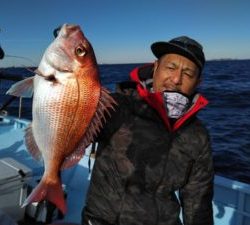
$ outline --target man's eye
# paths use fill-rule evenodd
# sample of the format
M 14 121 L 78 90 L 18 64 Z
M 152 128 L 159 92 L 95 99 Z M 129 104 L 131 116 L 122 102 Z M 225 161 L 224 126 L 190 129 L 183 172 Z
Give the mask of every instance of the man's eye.
M 194 74 L 186 72 L 184 72 L 184 75 L 188 76 L 189 78 L 193 78 L 194 76 Z
M 173 71 L 175 68 L 171 66 L 170 66 L 165 67 L 169 70 Z

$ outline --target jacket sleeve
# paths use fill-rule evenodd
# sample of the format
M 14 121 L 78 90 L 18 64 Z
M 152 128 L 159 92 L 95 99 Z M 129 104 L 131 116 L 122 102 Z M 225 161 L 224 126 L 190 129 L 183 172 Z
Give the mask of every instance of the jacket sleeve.
M 109 139 L 112 135 L 122 124 L 126 117 L 127 118 L 132 113 L 133 113 L 135 101 L 134 97 L 132 97 L 135 92 L 136 88 L 136 84 L 135 82 L 127 81 L 128 82 L 124 82 L 117 84 L 115 92 L 110 94 L 111 95 L 117 104 L 113 106 L 113 110 L 109 110 L 109 113 L 105 112 L 105 118 L 106 118 L 103 122 L 103 127 L 98 135 L 95 140 L 95 142 L 98 142 L 102 140 L 109 140 Z
M 100 132 L 96 138 L 95 137 L 95 142 L 101 143 L 105 145 L 109 142 L 110 138 L 115 132 L 122 124 L 125 119 L 129 116 L 130 110 L 129 106 L 131 105 L 130 99 L 123 95 L 118 93 L 112 93 L 113 98 L 117 104 L 113 107 L 113 110 L 110 110 L 109 113 L 105 112 L 105 118 L 106 118 L 103 124 L 103 126 Z
M 184 187 L 180 191 L 180 199 L 182 207 L 183 213 L 183 219 L 184 225 L 213 225 L 213 213 L 212 206 L 213 190 L 214 168 L 213 170 L 212 152 L 210 146 L 210 142 L 208 139 L 205 143 L 201 145 L 202 149 L 197 159 L 194 163 L 189 176 L 188 181 Z

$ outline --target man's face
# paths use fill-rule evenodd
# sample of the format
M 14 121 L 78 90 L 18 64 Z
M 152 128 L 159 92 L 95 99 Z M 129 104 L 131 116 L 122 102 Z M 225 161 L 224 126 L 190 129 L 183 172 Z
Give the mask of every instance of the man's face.
M 155 62 L 154 66 L 153 83 L 153 88 L 155 92 L 172 91 L 177 91 L 189 96 L 192 95 L 200 81 L 199 68 L 192 61 L 187 58 L 177 54 L 167 54 L 162 56 L 159 60 Z

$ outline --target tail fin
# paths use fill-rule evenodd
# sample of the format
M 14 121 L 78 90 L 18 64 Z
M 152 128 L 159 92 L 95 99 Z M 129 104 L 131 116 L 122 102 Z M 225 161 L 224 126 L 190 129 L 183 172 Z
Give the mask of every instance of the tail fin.
M 43 200 L 47 200 L 51 202 L 56 205 L 56 206 L 64 215 L 66 212 L 66 204 L 64 199 L 64 195 L 61 183 L 59 182 L 51 184 L 48 184 L 42 180 L 40 182 L 28 197 L 24 202 L 22 206 L 23 207 L 33 202 L 39 202 Z

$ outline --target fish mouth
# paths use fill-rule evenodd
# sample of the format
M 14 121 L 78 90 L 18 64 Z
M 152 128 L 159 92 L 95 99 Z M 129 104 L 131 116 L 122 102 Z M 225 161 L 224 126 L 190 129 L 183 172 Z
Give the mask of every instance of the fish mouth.
M 58 36 L 60 36 L 66 38 L 70 35 L 72 35 L 72 33 L 77 32 L 80 30 L 80 26 L 72 24 L 63 24 L 63 25 L 60 30 Z
M 65 73 L 72 73 L 74 72 L 73 67 L 74 61 L 73 57 L 70 52 L 71 50 L 66 49 L 68 48 L 67 43 L 70 38 L 70 36 L 75 36 L 73 35 L 77 33 L 82 31 L 81 30 L 80 26 L 71 24 L 64 24 L 61 28 L 58 34 L 58 35 L 52 44 L 50 45 L 45 54 L 45 60 L 51 67 L 60 72 Z M 75 47 L 73 46 L 69 46 L 69 48 Z

